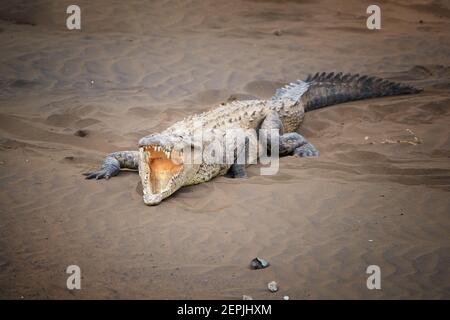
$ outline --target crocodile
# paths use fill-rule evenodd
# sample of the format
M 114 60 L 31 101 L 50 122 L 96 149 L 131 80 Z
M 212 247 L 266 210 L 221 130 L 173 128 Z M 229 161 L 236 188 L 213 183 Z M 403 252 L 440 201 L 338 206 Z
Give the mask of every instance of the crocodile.
M 211 153 L 205 151 L 209 145 L 216 144 L 230 146 L 230 142 L 225 142 L 226 132 L 235 129 L 253 130 L 266 133 L 257 137 L 257 144 L 281 156 L 313 157 L 320 153 L 306 138 L 297 132 L 306 112 L 349 101 L 394 95 L 419 93 L 422 89 L 377 77 L 356 74 L 330 73 L 323 72 L 310 75 L 304 80 L 298 80 L 278 89 L 271 99 L 263 100 L 253 99 L 223 103 L 208 111 L 190 116 L 174 124 L 162 132 L 151 134 L 140 139 L 137 151 L 121 151 L 112 153 L 106 156 L 100 170 L 84 173 L 87 179 L 108 179 L 118 174 L 121 169 L 138 170 L 142 183 L 144 204 L 149 205 L 156 205 L 176 192 L 180 187 L 206 182 L 220 175 L 227 175 L 233 178 L 246 177 L 246 166 L 255 162 L 257 156 L 248 156 L 250 138 L 236 140 L 231 146 L 231 161 L 211 161 Z M 203 135 L 200 141 L 195 140 L 195 131 L 202 129 Z M 237 161 L 243 155 L 245 161 Z

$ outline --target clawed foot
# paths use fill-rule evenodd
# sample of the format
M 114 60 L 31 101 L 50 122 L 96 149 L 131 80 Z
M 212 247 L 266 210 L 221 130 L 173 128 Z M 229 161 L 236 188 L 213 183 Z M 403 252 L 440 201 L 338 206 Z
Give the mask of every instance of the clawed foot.
M 319 155 L 319 151 L 309 142 L 301 135 L 295 132 L 283 134 L 280 138 L 280 150 L 279 154 L 282 156 L 291 155 L 299 157 L 313 157 Z
M 104 179 L 108 179 L 111 177 L 115 176 L 120 173 L 121 164 L 116 157 L 118 157 L 125 164 L 127 163 L 126 160 L 131 159 L 133 164 L 138 162 L 132 158 L 137 156 L 136 153 L 125 151 L 123 152 L 118 152 L 108 155 L 105 159 L 100 170 L 96 171 L 89 172 L 82 174 L 86 176 L 86 179 L 97 179 L 95 180 Z M 126 156 L 131 154 L 131 156 L 129 157 Z
M 279 152 L 280 156 L 283 156 L 292 155 L 296 148 L 297 148 L 306 143 L 306 141 L 303 136 L 295 132 L 290 132 L 292 133 L 287 133 L 282 135 L 280 138 Z
M 110 165 L 108 167 L 104 167 L 99 170 L 100 171 L 95 171 L 84 173 L 82 174 L 86 176 L 86 179 L 93 179 L 95 178 L 96 180 L 103 179 L 108 179 L 111 177 L 115 176 L 120 172 L 120 168 L 118 166 Z
M 86 179 L 93 179 L 95 178 L 96 180 L 103 179 L 108 179 L 112 176 L 114 176 L 111 173 L 104 169 L 100 169 L 102 170 L 91 172 L 84 173 L 82 174 L 86 176 Z
M 297 157 L 312 157 L 319 156 L 319 152 L 311 143 L 307 143 L 295 149 L 293 155 Z

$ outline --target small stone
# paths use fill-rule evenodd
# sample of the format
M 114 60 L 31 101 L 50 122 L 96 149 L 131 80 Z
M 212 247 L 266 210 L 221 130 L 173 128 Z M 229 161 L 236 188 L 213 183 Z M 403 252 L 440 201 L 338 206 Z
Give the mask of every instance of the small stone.
M 243 300 L 253 300 L 253 298 L 251 296 L 247 295 L 243 295 Z
M 367 141 L 369 139 L 368 135 L 367 137 L 366 135 L 364 139 Z
M 278 291 L 278 287 L 276 282 L 275 281 L 271 281 L 273 282 L 268 283 L 268 287 L 269 291 L 273 292 L 273 293 Z
M 93 85 L 94 85 L 94 80 L 90 80 L 90 84 Z
M 277 29 L 272 32 L 275 36 L 281 36 L 282 35 L 282 31 L 278 29 Z
M 289 300 L 290 299 L 289 296 L 283 296 L 283 300 Z
M 253 259 L 250 264 L 250 268 L 254 270 L 267 268 L 270 265 L 269 262 L 264 259 L 256 257 L 256 258 Z

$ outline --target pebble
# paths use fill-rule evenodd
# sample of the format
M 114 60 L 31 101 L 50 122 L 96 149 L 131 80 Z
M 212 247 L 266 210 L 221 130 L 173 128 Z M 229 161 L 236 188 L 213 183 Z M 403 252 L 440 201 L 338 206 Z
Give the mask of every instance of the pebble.
M 270 265 L 269 262 L 264 259 L 256 257 L 256 258 L 253 259 L 250 264 L 250 268 L 254 270 L 258 269 L 262 269 L 266 268 Z
M 268 287 L 269 291 L 273 292 L 277 292 L 278 291 L 278 287 L 276 282 L 275 281 L 271 281 L 273 282 L 268 283 Z
M 251 296 L 247 295 L 243 295 L 243 300 L 253 300 L 253 298 Z
M 276 36 L 281 36 L 282 35 L 282 31 L 278 29 L 276 31 L 275 29 L 272 33 Z

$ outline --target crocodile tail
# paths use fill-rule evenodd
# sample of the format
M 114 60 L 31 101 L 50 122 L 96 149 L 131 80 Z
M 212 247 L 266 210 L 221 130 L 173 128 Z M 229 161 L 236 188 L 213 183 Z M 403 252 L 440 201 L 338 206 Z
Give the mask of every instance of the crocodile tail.
M 408 85 L 395 82 L 376 77 L 365 76 L 361 76 L 357 74 L 327 73 L 323 73 L 317 73 L 313 76 L 308 76 L 306 80 L 292 83 L 278 90 L 274 97 L 275 99 L 286 98 L 293 100 L 302 101 L 306 111 L 309 111 L 328 106 L 345 102 L 370 98 L 407 94 L 421 93 L 422 89 L 418 89 Z

